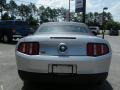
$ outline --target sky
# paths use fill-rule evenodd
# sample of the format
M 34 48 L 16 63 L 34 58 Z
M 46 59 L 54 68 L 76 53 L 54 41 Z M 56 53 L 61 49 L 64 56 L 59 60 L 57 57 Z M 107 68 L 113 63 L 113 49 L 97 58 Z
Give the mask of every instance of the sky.
M 102 11 L 104 7 L 108 7 L 108 10 L 105 12 L 111 12 L 115 21 L 120 21 L 120 0 L 86 0 L 86 10 L 87 14 L 89 12 L 102 12 Z M 36 4 L 38 8 L 40 5 L 37 4 L 40 4 L 46 6 L 50 6 L 52 8 L 64 7 L 68 9 L 69 5 L 68 7 L 69 3 L 69 0 L 14 0 L 17 2 L 22 3 L 18 1 L 20 1 L 31 2 Z M 75 9 L 75 0 L 71 0 L 71 11 L 74 11 Z

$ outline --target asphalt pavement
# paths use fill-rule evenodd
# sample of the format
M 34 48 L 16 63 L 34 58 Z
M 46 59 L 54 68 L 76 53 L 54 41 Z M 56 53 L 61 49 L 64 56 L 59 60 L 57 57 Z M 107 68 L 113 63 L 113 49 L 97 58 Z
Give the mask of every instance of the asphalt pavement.
M 15 57 L 15 48 L 16 44 L 15 43 L 9 44 L 0 43 L 0 90 L 36 90 L 53 89 L 55 90 L 60 89 L 64 89 L 68 90 L 66 89 L 79 90 L 77 89 L 82 90 L 120 90 L 120 36 L 105 36 L 105 39 L 107 39 L 111 45 L 112 47 L 113 56 L 112 57 L 112 61 L 111 63 L 109 75 L 106 81 L 103 85 L 99 86 L 91 85 L 92 86 L 88 85 L 90 86 L 82 85 L 73 85 L 65 84 L 67 85 L 61 84 L 63 85 L 59 84 L 60 85 L 52 84 L 45 84 L 47 85 L 41 84 L 32 84 L 28 83 L 24 84 L 23 83 L 20 79 L 17 73 L 17 69 Z

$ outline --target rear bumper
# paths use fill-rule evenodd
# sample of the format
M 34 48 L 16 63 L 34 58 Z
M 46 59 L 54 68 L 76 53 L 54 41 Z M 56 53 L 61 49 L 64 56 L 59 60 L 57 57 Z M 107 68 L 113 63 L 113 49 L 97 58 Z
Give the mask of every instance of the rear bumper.
M 33 56 L 27 55 L 25 55 L 19 52 L 16 52 L 16 58 L 18 70 L 30 72 L 39 73 L 48 73 L 49 69 L 48 70 L 50 64 L 51 65 L 55 64 L 70 65 L 76 65 L 77 67 L 77 74 L 94 74 L 98 73 L 109 72 L 109 70 L 111 59 L 111 54 L 108 54 L 100 57 L 96 57 L 82 56 L 72 56 L 66 57 L 54 56 L 38 55 Z
M 72 83 L 79 83 L 77 82 L 82 83 L 93 83 L 102 82 L 107 78 L 108 74 L 107 72 L 95 74 L 59 74 L 45 73 L 37 73 L 29 72 L 18 70 L 18 73 L 21 79 L 25 81 L 37 81 L 42 83 L 57 82 Z

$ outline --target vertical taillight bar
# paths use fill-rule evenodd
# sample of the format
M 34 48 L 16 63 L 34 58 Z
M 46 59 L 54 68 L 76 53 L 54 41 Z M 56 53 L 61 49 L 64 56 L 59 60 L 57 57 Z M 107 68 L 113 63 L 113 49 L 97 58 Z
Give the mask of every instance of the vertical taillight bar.
M 94 54 L 94 44 L 90 43 L 88 44 L 87 45 L 87 55 L 89 56 L 93 56 Z
M 102 45 L 100 44 L 96 44 L 96 56 L 102 55 Z
M 32 55 L 38 55 L 39 53 L 39 48 L 40 50 L 39 43 L 33 43 L 32 48 Z

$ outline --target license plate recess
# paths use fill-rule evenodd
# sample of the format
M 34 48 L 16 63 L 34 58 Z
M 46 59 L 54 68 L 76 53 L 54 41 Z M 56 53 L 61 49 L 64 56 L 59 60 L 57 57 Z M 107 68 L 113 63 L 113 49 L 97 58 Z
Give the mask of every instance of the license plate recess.
M 57 73 L 60 74 L 58 73 L 63 74 L 73 74 L 77 73 L 77 65 L 73 65 L 63 64 L 49 64 L 48 67 L 48 72 L 51 73 Z

